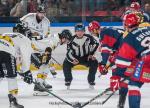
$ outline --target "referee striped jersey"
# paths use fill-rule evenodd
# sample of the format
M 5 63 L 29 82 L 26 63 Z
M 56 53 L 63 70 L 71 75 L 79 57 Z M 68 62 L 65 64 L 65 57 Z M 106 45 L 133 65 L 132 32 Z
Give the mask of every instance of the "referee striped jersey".
M 91 35 L 87 34 L 83 34 L 85 35 L 81 38 L 78 38 L 75 34 L 69 44 L 67 44 L 67 52 L 66 57 L 68 61 L 73 62 L 74 59 L 78 59 L 83 57 L 87 57 L 89 55 L 93 55 L 97 49 L 99 45 L 99 44 L 96 39 L 94 39 Z

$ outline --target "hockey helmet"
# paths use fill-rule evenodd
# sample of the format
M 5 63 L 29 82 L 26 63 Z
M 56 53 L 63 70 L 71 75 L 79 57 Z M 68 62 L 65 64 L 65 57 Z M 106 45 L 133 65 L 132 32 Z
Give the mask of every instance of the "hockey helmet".
M 129 28 L 131 28 L 139 25 L 139 17 L 135 14 L 132 13 L 130 14 L 125 15 L 123 19 L 124 19 L 124 25 Z
M 75 25 L 75 31 L 85 31 L 85 26 L 81 23 L 79 23 Z
M 21 23 L 17 23 L 13 28 L 13 32 L 17 32 L 22 34 L 28 37 L 30 37 L 31 33 L 31 30 L 29 29 L 28 28 L 25 24 L 26 23 L 19 22 Z
M 60 39 L 65 38 L 69 40 L 71 40 L 72 36 L 72 33 L 69 31 L 71 30 L 65 29 L 60 33 L 58 33 Z
M 134 10 L 139 11 L 141 7 L 139 3 L 137 2 L 132 2 L 130 6 L 130 8 Z
M 45 10 L 43 6 L 39 6 L 37 9 L 37 12 L 41 13 L 45 13 Z
M 100 29 L 100 25 L 99 22 L 95 21 L 91 21 L 93 22 L 89 23 L 88 28 L 89 32 L 94 32 L 96 30 Z
M 26 28 L 23 23 L 17 23 L 13 28 L 13 32 L 18 32 L 22 34 L 24 34 L 25 30 L 26 30 Z

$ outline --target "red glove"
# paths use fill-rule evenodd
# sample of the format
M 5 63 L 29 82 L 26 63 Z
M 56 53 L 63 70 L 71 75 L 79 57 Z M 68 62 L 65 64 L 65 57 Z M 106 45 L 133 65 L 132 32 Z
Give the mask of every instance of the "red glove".
M 108 70 L 105 65 L 99 64 L 98 69 L 99 67 L 99 71 L 102 75 L 106 75 L 108 72 Z
M 110 59 L 108 59 L 110 63 L 114 63 L 117 55 L 118 54 L 117 50 L 116 52 L 112 53 L 109 58 Z
M 120 83 L 121 77 L 119 76 L 113 76 L 111 77 L 110 78 L 110 88 L 113 92 L 119 89 L 120 85 Z

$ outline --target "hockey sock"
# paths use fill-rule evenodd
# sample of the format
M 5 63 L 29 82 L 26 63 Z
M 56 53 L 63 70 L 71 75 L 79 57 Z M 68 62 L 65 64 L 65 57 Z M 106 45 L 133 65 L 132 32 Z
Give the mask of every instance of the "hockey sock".
M 129 103 L 129 108 L 140 108 L 140 105 L 141 95 L 140 91 L 138 87 L 134 87 L 134 89 L 131 90 L 130 88 L 128 95 Z M 133 88 L 133 87 L 132 87 L 132 88 Z
M 37 76 L 37 82 L 43 83 L 44 81 L 47 77 L 48 76 L 42 73 L 38 73 Z
M 8 82 L 8 88 L 9 94 L 12 94 L 13 96 L 17 96 L 18 92 L 18 87 L 16 78 L 7 78 Z
M 125 103 L 128 90 L 128 86 L 127 82 L 121 82 L 120 85 L 121 89 L 120 87 L 119 94 L 119 99 L 118 108 L 124 108 Z

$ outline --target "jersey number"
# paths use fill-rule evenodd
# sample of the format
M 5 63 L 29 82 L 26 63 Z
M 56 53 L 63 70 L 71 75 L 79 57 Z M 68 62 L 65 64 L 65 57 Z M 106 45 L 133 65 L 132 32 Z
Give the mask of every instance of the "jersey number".
M 143 47 L 147 47 L 147 48 L 142 54 L 142 55 L 147 53 L 150 52 L 150 37 L 146 37 L 142 40 L 141 44 Z

